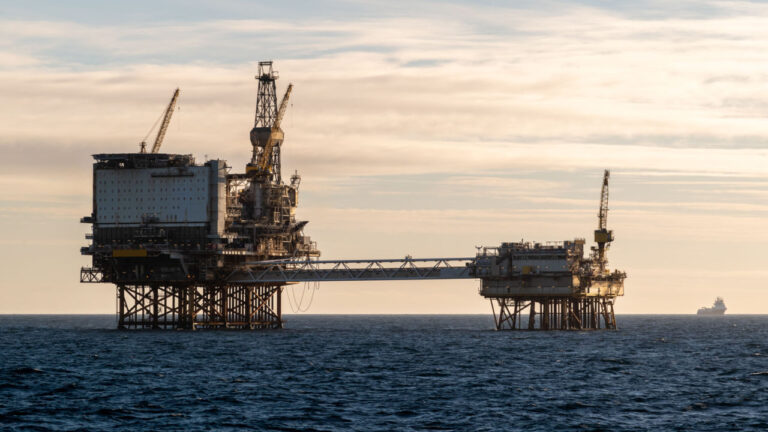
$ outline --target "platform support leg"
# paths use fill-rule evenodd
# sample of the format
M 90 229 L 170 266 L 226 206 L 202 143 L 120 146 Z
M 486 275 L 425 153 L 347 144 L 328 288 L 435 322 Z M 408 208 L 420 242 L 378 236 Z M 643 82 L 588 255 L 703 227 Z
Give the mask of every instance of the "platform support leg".
M 151 288 L 152 296 L 151 300 L 152 304 L 152 310 L 151 317 L 152 323 L 151 325 L 152 329 L 159 329 L 159 306 L 160 301 L 158 291 L 158 286 L 154 284 Z
M 126 313 L 125 288 L 124 286 L 120 285 L 117 287 L 118 305 L 118 329 L 126 329 L 125 323 Z
M 536 300 L 531 300 L 530 302 L 529 311 L 529 315 L 528 330 L 534 330 L 535 328 L 536 305 Z

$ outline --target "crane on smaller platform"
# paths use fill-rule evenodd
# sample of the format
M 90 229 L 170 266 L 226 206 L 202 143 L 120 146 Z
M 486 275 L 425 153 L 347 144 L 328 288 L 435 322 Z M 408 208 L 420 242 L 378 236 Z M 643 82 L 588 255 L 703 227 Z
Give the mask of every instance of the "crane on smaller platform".
M 604 173 L 601 191 L 600 206 L 598 216 L 599 220 L 598 229 L 594 231 L 594 238 L 597 245 L 597 258 L 599 270 L 602 275 L 605 271 L 607 263 L 606 256 L 606 252 L 614 238 L 612 230 L 607 229 L 608 204 L 609 200 L 609 185 L 610 171 L 605 169 Z
M 164 113 L 162 122 L 159 129 L 151 150 L 151 153 L 155 154 L 158 153 L 163 141 L 169 125 L 180 91 L 178 87 L 174 92 L 170 102 Z M 141 143 L 141 148 L 140 153 L 146 153 L 146 140 L 157 124 L 157 121 L 150 130 L 147 135 Z

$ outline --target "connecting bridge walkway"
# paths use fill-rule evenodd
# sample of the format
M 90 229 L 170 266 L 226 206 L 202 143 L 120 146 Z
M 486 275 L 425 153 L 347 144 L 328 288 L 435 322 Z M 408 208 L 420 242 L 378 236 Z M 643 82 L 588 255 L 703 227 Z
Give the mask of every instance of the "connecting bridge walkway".
M 402 259 L 356 260 L 282 260 L 253 262 L 235 271 L 227 278 L 227 282 L 240 284 L 255 283 L 281 283 L 304 282 L 344 281 L 428 280 L 433 279 L 471 279 L 476 277 L 470 275 L 471 266 L 474 262 L 474 257 L 464 258 L 423 258 L 417 259 L 406 257 Z

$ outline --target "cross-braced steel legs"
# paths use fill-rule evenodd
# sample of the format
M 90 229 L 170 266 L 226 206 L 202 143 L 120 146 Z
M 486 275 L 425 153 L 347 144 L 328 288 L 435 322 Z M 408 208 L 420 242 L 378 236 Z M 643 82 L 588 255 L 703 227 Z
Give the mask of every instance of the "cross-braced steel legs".
M 225 285 L 187 286 L 166 286 L 152 285 L 148 286 L 122 285 L 117 287 L 118 305 L 118 329 L 188 329 L 192 330 L 201 328 L 214 329 L 250 329 L 283 328 L 281 305 L 282 286 L 261 284 L 239 285 Z
M 565 298 L 560 297 L 512 298 L 491 298 L 491 304 L 497 330 L 570 330 L 617 329 L 613 306 L 613 299 L 601 297 Z M 527 322 L 523 323 L 523 312 L 527 313 Z

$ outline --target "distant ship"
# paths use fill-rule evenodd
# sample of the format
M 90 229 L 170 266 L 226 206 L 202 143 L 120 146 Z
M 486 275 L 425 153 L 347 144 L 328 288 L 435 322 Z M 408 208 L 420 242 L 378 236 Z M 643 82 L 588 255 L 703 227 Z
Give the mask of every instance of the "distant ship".
M 697 315 L 723 315 L 727 309 L 722 298 L 718 296 L 712 307 L 708 308 L 707 307 L 703 307 L 698 310 Z

